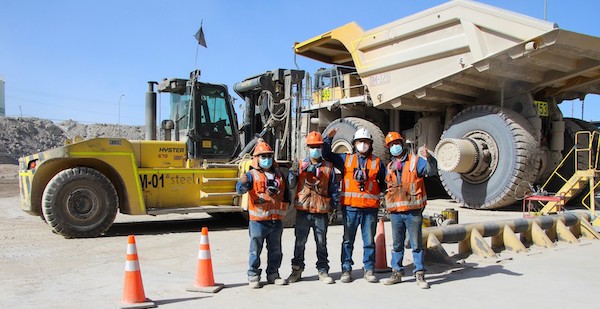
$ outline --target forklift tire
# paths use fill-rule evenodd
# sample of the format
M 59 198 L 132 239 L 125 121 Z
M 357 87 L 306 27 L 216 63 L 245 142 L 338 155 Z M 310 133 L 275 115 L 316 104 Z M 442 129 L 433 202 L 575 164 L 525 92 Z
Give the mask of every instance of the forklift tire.
M 95 169 L 83 167 L 75 167 L 60 172 L 52 178 L 43 193 L 42 209 L 44 218 L 52 227 L 55 232 L 62 235 L 66 238 L 83 238 L 99 236 L 108 230 L 114 221 L 119 203 L 116 189 L 107 177 Z

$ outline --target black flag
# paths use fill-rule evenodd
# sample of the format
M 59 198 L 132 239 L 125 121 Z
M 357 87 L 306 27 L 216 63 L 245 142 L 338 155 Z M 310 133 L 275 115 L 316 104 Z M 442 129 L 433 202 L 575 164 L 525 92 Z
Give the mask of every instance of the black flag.
M 198 42 L 198 44 L 207 48 L 207 46 L 203 30 L 202 26 L 202 22 L 200 28 L 195 35 L 195 37 Z

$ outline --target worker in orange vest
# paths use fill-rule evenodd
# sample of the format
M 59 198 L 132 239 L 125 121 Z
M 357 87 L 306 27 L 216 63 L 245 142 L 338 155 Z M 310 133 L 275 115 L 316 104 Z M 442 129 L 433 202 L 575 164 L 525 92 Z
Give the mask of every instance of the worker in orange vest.
M 393 158 L 387 167 L 387 174 L 386 178 L 387 190 L 385 197 L 386 203 L 386 209 L 390 214 L 390 219 L 392 227 L 393 243 L 392 259 L 391 263 L 392 269 L 392 276 L 383 282 L 386 286 L 402 282 L 405 235 L 407 230 L 412 250 L 414 263 L 413 273 L 419 288 L 429 289 L 429 284 L 425 281 L 424 254 L 422 239 L 422 233 L 423 211 L 427 203 L 427 196 L 423 178 L 436 169 L 433 157 L 429 156 L 426 146 L 419 148 L 419 156 L 410 152 L 405 145 L 404 140 L 398 132 L 389 132 L 386 136 L 386 144 Z
M 310 230 L 312 228 L 316 244 L 317 254 L 317 266 L 319 280 L 327 284 L 333 284 L 334 280 L 329 274 L 329 264 L 327 248 L 327 232 L 329 220 L 329 214 L 333 209 L 337 208 L 339 195 L 333 164 L 322 158 L 323 137 L 319 132 L 311 131 L 306 138 L 308 157 L 301 161 L 299 165 L 299 171 L 290 171 L 290 187 L 298 186 L 295 202 L 296 215 L 295 228 L 295 241 L 294 256 L 291 261 L 292 267 L 292 272 L 287 280 L 291 283 L 299 281 L 305 266 L 304 260 L 305 247 Z
M 375 238 L 378 210 L 380 202 L 380 193 L 385 190 L 385 166 L 377 156 L 373 155 L 373 139 L 370 133 L 364 128 L 360 128 L 355 132 L 353 140 L 353 154 L 336 154 L 331 152 L 331 144 L 338 129 L 334 128 L 329 132 L 324 140 L 323 156 L 326 160 L 331 161 L 336 168 L 341 171 L 343 177 L 341 187 L 340 199 L 344 228 L 341 259 L 342 273 L 340 280 L 344 283 L 352 282 L 352 267 L 353 263 L 352 256 L 356 234 L 359 226 L 361 226 L 361 234 L 363 242 L 363 259 L 364 277 L 368 282 L 375 283 L 379 281 L 374 275 L 375 257 Z
M 287 280 L 281 278 L 279 274 L 282 259 L 281 240 L 283 229 L 282 220 L 286 213 L 290 201 L 287 181 L 278 169 L 273 157 L 274 152 L 268 144 L 260 139 L 254 150 L 250 170 L 241 177 L 235 186 L 238 194 L 248 193 L 249 232 L 250 236 L 250 241 L 248 279 L 250 288 L 260 288 L 260 278 L 262 270 L 260 266 L 260 256 L 265 240 L 267 244 L 267 266 L 266 271 L 268 284 L 287 285 Z

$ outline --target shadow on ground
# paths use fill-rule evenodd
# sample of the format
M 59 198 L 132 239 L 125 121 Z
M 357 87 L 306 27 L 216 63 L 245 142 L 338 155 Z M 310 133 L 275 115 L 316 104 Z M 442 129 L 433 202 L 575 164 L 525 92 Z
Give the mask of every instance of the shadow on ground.
M 231 219 L 220 218 L 218 219 L 209 217 L 209 218 L 175 220 L 157 221 L 130 222 L 118 223 L 114 223 L 108 231 L 104 235 L 105 237 L 124 236 L 135 234 L 136 235 L 152 235 L 174 233 L 180 233 L 199 232 L 203 227 L 207 227 L 211 231 L 235 230 L 248 229 L 248 222 L 240 218 Z

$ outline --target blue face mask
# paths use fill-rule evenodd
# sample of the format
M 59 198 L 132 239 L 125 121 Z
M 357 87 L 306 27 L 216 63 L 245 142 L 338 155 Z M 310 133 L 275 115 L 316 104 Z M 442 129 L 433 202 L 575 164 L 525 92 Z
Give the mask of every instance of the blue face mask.
M 264 158 L 260 157 L 262 158 L 259 158 L 259 165 L 261 168 L 268 169 L 272 166 L 273 161 L 272 161 L 273 159 L 269 157 Z
M 395 144 L 390 147 L 390 152 L 392 156 L 399 156 L 402 152 L 403 149 L 401 145 L 399 144 Z
M 321 157 L 322 153 L 321 149 L 319 148 L 310 148 L 309 151 L 309 156 L 314 159 L 317 159 Z

